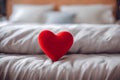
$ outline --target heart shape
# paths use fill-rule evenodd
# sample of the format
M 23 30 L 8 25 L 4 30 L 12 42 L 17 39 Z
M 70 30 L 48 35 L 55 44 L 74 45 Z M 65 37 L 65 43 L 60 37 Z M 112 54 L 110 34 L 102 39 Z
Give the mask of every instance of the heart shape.
M 73 37 L 69 32 L 65 31 L 61 32 L 56 35 L 52 32 L 48 30 L 45 30 L 41 32 L 38 37 L 38 41 L 41 48 L 46 55 L 50 58 L 51 58 L 52 61 L 56 61 L 60 59 L 61 57 L 65 55 L 72 45 L 73 43 Z

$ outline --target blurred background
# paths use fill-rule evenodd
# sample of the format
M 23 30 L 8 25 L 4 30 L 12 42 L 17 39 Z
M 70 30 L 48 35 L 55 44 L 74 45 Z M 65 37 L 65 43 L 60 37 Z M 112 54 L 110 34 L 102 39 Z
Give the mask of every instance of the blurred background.
M 6 17 L 6 0 L 0 0 L 0 21 L 5 19 Z
M 0 15 L 3 16 L 1 15 L 5 16 L 6 14 L 6 0 L 0 0 Z
M 5 19 L 7 14 L 6 10 L 7 0 L 0 0 L 0 20 L 1 20 Z M 116 19 L 119 20 L 120 20 L 120 0 L 117 0 L 116 6 L 117 5 L 116 15 Z

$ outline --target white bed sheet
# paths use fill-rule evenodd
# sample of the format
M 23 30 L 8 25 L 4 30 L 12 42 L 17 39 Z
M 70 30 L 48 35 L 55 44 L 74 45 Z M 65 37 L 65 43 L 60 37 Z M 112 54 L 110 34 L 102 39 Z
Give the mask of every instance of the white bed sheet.
M 101 54 L 97 55 L 93 54 L 88 55 L 82 54 L 77 54 L 67 55 L 61 58 L 59 61 L 53 62 L 48 58 L 44 55 L 31 55 L 27 56 L 23 55 L 22 56 L 18 55 L 0 55 L 0 80 L 120 80 L 120 54 L 115 54 L 115 53 L 113 54 Z

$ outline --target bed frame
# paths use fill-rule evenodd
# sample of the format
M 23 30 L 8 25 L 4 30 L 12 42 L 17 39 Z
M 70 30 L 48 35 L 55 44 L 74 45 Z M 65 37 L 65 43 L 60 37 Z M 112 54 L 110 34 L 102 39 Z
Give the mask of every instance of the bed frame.
M 114 10 L 113 13 L 116 14 L 116 10 L 117 4 L 116 6 L 117 0 L 7 0 L 7 16 L 9 16 L 11 14 L 12 10 L 12 5 L 15 4 L 54 4 L 55 6 L 55 10 L 59 10 L 59 6 L 62 5 L 78 4 L 86 4 L 84 5 L 89 4 L 108 4 L 112 5 Z

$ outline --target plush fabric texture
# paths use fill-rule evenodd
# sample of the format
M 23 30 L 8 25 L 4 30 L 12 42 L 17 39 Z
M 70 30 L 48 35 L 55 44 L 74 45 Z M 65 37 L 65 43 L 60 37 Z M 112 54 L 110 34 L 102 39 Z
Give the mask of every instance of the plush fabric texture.
M 50 30 L 56 34 L 62 31 L 66 31 L 70 32 L 73 36 L 74 40 L 72 47 L 69 50 L 69 52 L 74 52 L 74 53 L 78 52 L 85 53 L 93 53 L 110 52 L 108 53 L 116 52 L 120 52 L 120 25 L 114 24 L 99 25 L 97 24 L 75 24 L 57 25 L 52 25 L 54 24 L 49 25 L 33 24 L 32 23 L 26 24 L 13 24 L 12 23 L 2 26 L 0 26 L 0 52 L 10 53 L 23 54 L 23 53 L 28 54 L 38 54 L 42 53 L 42 51 L 39 47 L 38 40 L 38 36 L 40 32 L 47 29 L 48 30 Z
M 75 13 L 76 15 L 76 17 L 75 22 L 78 23 L 84 23 L 99 24 L 105 24 L 114 23 L 115 20 L 113 14 L 113 10 L 111 5 L 105 5 L 99 4 L 97 5 L 64 5 L 60 7 L 60 11 L 65 12 Z
M 39 44 L 41 48 L 44 52 L 52 61 L 56 61 L 60 59 L 61 57 L 65 55 L 72 45 L 73 43 L 73 39 L 72 35 L 68 32 L 63 31 L 65 32 L 60 32 L 56 35 L 52 32 L 48 30 L 45 30 L 40 33 L 38 38 Z
M 16 4 L 13 6 L 13 10 L 12 14 L 9 19 L 11 22 L 20 23 L 30 23 L 28 22 L 33 23 L 33 22 L 36 23 L 44 23 L 45 19 L 45 14 L 48 12 L 53 10 L 54 8 L 54 6 L 52 5 L 34 5 L 20 4 Z
M 47 79 L 52 80 L 119 80 L 120 78 L 120 54 L 117 54 L 113 53 L 112 55 L 108 54 L 100 54 L 96 55 L 90 54 L 91 55 L 76 54 L 68 55 L 64 56 L 61 60 L 54 62 L 53 62 L 44 55 L 35 55 L 23 56 L 15 55 L 17 56 L 11 55 L 0 55 L 0 80 L 49 80 Z
M 75 15 L 76 14 L 65 12 L 51 12 L 47 14 L 46 17 L 46 22 L 44 23 L 49 24 L 70 24 L 74 23 Z

